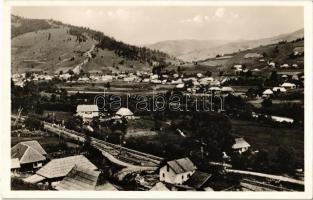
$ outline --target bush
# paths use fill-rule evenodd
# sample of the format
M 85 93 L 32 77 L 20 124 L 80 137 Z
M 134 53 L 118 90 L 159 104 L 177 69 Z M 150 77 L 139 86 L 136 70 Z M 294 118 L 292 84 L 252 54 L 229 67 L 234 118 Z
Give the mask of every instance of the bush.
M 37 119 L 31 116 L 29 117 L 25 120 L 25 126 L 30 130 L 41 130 L 39 129 L 43 128 L 43 125 L 40 120 Z

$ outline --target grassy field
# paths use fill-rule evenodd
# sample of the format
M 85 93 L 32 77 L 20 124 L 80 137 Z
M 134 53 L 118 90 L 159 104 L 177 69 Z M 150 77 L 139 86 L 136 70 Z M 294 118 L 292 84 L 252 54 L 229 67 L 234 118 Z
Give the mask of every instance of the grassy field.
M 128 94 L 126 93 L 135 94 L 145 94 L 152 93 L 154 88 L 157 92 L 165 92 L 174 87 L 176 86 L 172 85 L 156 85 L 152 83 L 132 82 L 117 81 L 113 81 L 110 85 L 109 89 L 105 87 L 105 83 L 84 83 L 70 84 L 60 85 L 60 87 L 65 89 L 70 93 L 77 93 L 78 91 L 81 93 L 89 93 L 96 92 L 100 93 L 104 91 L 104 88 L 107 94 Z
M 255 122 L 248 121 L 236 120 L 232 119 L 232 132 L 234 136 L 240 137 L 244 137 L 250 144 L 254 150 L 267 150 L 272 157 L 276 150 L 279 145 L 285 145 L 294 148 L 298 162 L 303 164 L 304 156 L 304 131 L 300 129 L 277 128 L 267 127 L 269 126 L 264 126 Z
M 54 112 L 54 116 L 56 120 L 57 119 L 67 120 L 73 117 L 74 113 L 69 112 L 57 111 L 44 110 L 43 112 L 43 116 L 52 115 Z

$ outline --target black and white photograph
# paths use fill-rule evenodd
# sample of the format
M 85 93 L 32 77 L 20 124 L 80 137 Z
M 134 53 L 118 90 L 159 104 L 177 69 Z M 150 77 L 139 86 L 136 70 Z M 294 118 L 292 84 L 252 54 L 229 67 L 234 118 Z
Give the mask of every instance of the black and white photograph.
M 312 13 L 306 18 L 307 11 L 312 9 L 312 2 L 307 1 L 260 4 L 209 3 L 168 2 L 126 1 L 95 4 L 90 2 L 57 4 L 49 1 L 40 2 L 14 3 L 7 6 L 7 21 L 4 25 L 10 34 L 7 41 L 9 48 L 4 50 L 10 55 L 3 67 L 7 70 L 8 106 L 2 105 L 8 112 L 9 118 L 2 142 L 7 143 L 5 151 L 9 168 L 3 172 L 8 176 L 7 186 L 10 192 L 70 192 L 109 192 L 117 197 L 120 191 L 138 192 L 159 197 L 157 192 L 178 193 L 191 198 L 203 195 L 207 198 L 219 192 L 239 195 L 252 194 L 284 194 L 312 194 L 312 159 L 312 124 L 312 55 L 311 21 Z

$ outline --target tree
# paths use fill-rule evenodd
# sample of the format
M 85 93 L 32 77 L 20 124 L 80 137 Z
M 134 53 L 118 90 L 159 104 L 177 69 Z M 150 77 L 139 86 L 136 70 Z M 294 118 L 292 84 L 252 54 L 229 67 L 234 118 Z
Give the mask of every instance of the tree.
M 72 75 L 74 74 L 73 70 L 68 70 L 68 72 L 71 76 Z
M 261 104 L 263 108 L 268 108 L 272 106 L 272 100 L 268 98 L 265 98 L 262 102 Z
M 41 121 L 35 118 L 36 117 L 29 116 L 25 121 L 25 126 L 30 130 L 37 130 L 41 129 L 43 125 L 42 125 Z
M 278 148 L 275 154 L 275 160 L 277 163 L 277 169 L 284 172 L 292 172 L 294 169 L 296 162 L 295 150 L 292 147 L 283 145 L 279 147 Z
M 263 170 L 267 168 L 268 168 L 269 164 L 269 155 L 267 151 L 265 150 L 260 150 L 256 155 L 254 162 L 254 168 L 258 170 Z
M 187 130 L 191 131 L 192 135 L 191 136 L 194 140 L 199 142 L 204 145 L 204 150 L 207 151 L 210 158 L 216 160 L 221 160 L 223 151 L 229 152 L 233 143 L 233 139 L 230 134 L 231 124 L 228 118 L 222 115 L 204 112 L 194 112 L 189 116 L 185 117 L 185 119 L 177 126 L 182 130 Z
M 211 71 L 207 71 L 205 74 L 206 76 L 211 77 L 212 76 L 212 72 Z
M 65 127 L 69 129 L 74 130 L 80 129 L 80 128 L 82 125 L 83 121 L 81 117 L 77 116 L 71 118 L 70 119 L 65 121 Z
M 110 82 L 107 82 L 106 85 L 107 89 L 110 89 Z

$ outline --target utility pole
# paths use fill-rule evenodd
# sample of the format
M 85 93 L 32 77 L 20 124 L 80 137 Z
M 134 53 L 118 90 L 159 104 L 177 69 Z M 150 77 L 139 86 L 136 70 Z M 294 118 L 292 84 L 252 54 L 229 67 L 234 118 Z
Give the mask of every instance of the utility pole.
M 119 139 L 120 137 L 120 145 L 119 143 L 120 147 L 120 150 L 119 155 L 121 155 L 122 149 L 122 135 L 120 135 Z

